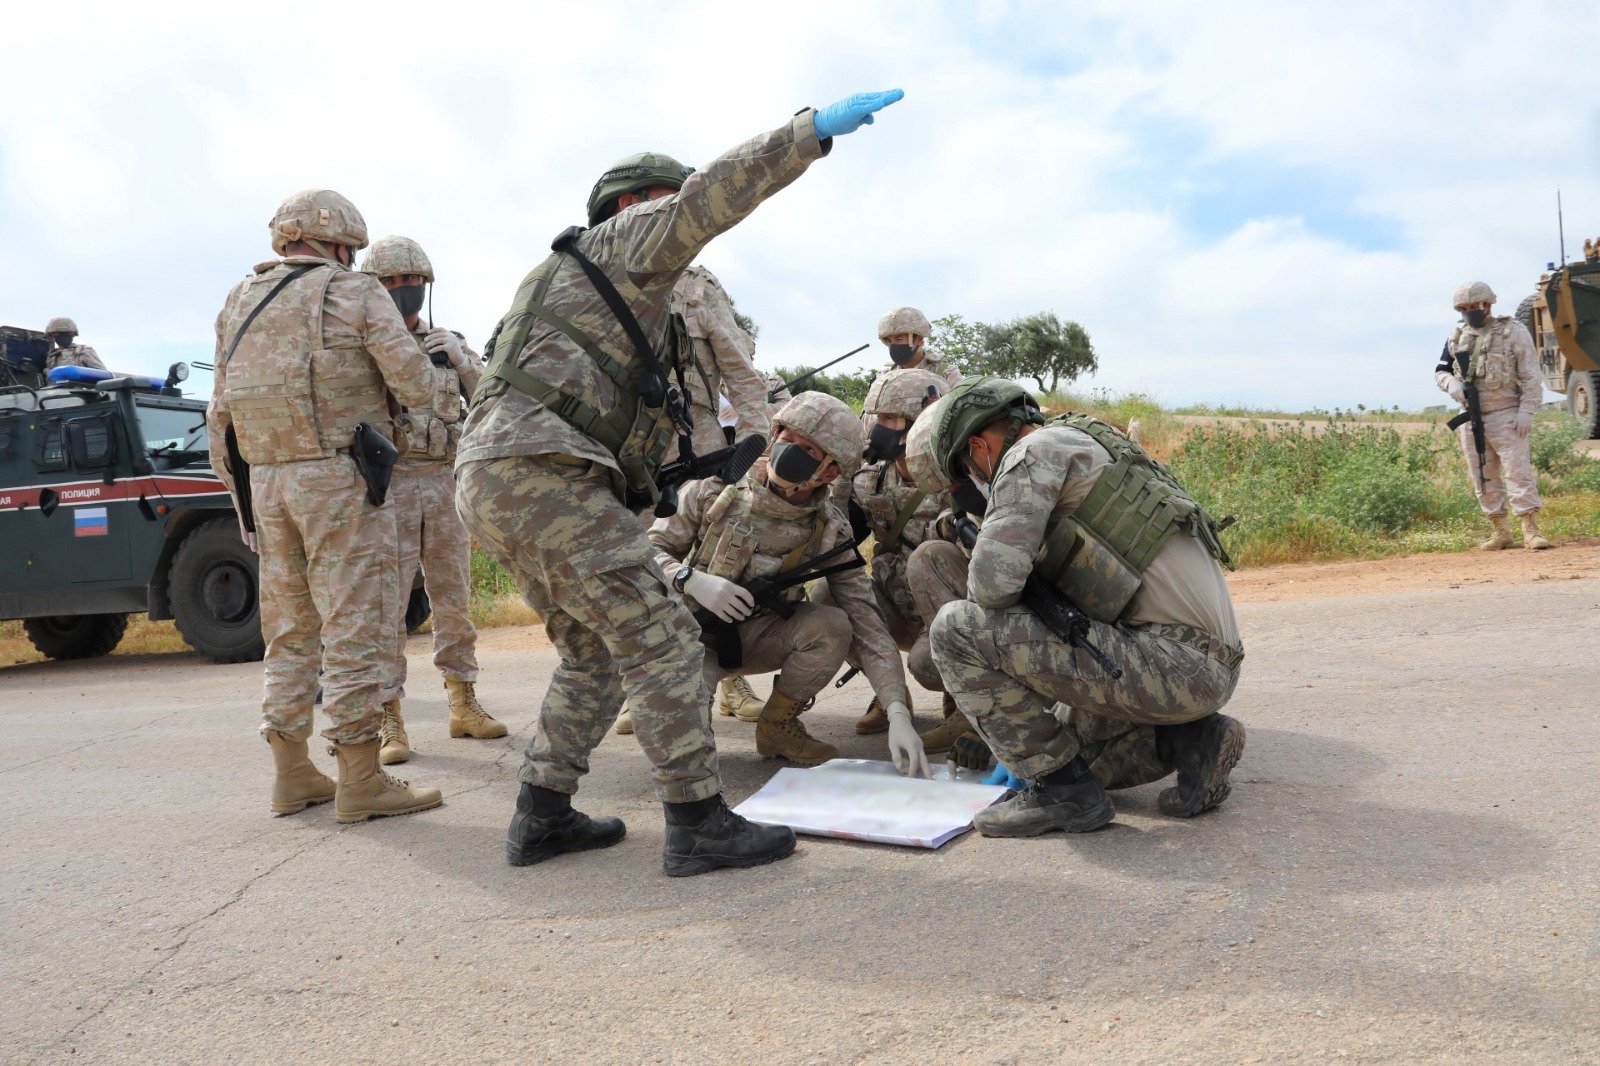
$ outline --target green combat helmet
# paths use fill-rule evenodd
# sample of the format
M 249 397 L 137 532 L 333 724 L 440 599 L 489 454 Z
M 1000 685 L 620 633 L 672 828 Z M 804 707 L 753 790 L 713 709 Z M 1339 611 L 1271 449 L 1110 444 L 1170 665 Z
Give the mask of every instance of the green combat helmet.
M 614 201 L 623 194 L 636 192 L 655 185 L 666 185 L 678 190 L 695 170 L 664 154 L 652 152 L 641 152 L 619 160 L 602 174 L 595 184 L 588 199 L 587 208 L 588 225 L 593 226 L 614 214 Z
M 382 278 L 404 275 L 420 275 L 429 283 L 434 282 L 435 278 L 431 262 L 418 243 L 407 237 L 390 235 L 373 242 L 361 260 L 360 271 Z
M 842 477 L 849 478 L 860 468 L 865 441 L 860 417 L 843 401 L 824 393 L 809 391 L 793 398 L 775 413 L 771 420 L 772 436 L 775 441 L 780 430 L 786 427 L 810 439 L 838 464 Z
M 986 376 L 964 380 L 922 414 L 914 424 L 908 437 L 908 465 L 919 488 L 929 492 L 942 490 L 953 482 L 970 480 L 970 476 L 964 465 L 967 440 L 997 420 L 1009 417 L 1011 424 L 1000 454 L 1013 444 L 1024 424 L 1043 425 L 1044 417 L 1034 398 L 1015 382 L 1000 377 Z
M 368 241 L 368 232 L 363 216 L 350 200 L 335 191 L 326 189 L 313 189 L 296 192 L 281 203 L 269 224 L 272 247 L 276 254 L 283 256 L 289 243 L 303 240 L 329 259 L 335 258 L 327 244 L 341 244 L 356 249 L 366 248 Z

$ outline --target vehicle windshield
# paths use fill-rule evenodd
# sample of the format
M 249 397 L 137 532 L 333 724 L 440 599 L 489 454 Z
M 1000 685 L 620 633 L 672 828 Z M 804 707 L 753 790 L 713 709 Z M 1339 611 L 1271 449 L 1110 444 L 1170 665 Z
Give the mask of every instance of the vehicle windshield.
M 143 433 L 149 453 L 154 455 L 180 451 L 207 451 L 204 411 L 140 405 L 138 409 Z

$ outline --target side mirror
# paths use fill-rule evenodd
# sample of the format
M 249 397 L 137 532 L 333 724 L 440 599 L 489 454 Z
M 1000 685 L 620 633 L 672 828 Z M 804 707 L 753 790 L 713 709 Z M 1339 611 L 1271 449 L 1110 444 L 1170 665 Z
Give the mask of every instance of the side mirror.
M 89 449 L 84 424 L 79 421 L 72 421 L 65 424 L 63 428 L 64 445 L 71 469 L 80 471 L 90 467 Z
M 63 449 L 69 462 L 69 468 L 76 471 L 85 471 L 109 467 L 114 461 L 114 440 L 111 422 L 102 417 L 71 419 L 62 426 Z

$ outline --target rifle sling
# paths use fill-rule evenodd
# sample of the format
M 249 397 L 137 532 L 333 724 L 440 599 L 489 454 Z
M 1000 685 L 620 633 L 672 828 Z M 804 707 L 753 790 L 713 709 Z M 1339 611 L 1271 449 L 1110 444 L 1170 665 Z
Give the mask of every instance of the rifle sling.
M 312 270 L 332 263 L 320 263 L 306 264 L 296 268 L 282 278 L 252 310 L 236 332 L 220 363 L 225 366 L 231 359 L 244 334 L 263 310 L 275 299 L 288 284 Z

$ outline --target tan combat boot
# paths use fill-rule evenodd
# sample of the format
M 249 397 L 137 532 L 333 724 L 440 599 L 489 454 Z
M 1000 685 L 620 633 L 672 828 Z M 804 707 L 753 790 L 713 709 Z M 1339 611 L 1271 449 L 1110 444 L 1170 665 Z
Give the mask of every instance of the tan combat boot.
M 873 735 L 886 732 L 889 727 L 888 717 L 878 697 L 874 695 L 865 713 L 855 724 L 855 732 L 860 735 Z
M 744 722 L 755 722 L 760 719 L 765 704 L 754 692 L 747 679 L 739 675 L 733 675 L 723 679 L 719 686 L 718 710 L 722 715 L 735 717 Z
M 299 813 L 311 805 L 326 802 L 335 798 L 336 788 L 334 781 L 319 771 L 309 759 L 307 741 L 273 729 L 265 734 L 272 750 L 276 770 L 271 803 L 271 812 L 281 815 Z
M 953 698 L 949 693 L 944 693 L 942 701 L 942 705 L 945 717 L 944 721 L 933 729 L 921 734 L 925 753 L 930 755 L 944 753 L 950 751 L 958 737 L 972 731 L 972 727 L 964 714 L 958 708 Z
M 401 703 L 399 697 L 385 702 L 382 706 L 383 715 L 380 731 L 381 748 L 380 761 L 385 765 L 407 762 L 411 754 L 407 732 L 401 712 Z
M 1479 545 L 1479 550 L 1488 551 L 1494 551 L 1506 549 L 1512 547 L 1514 543 L 1514 537 L 1508 515 L 1503 514 L 1488 515 L 1493 529 L 1493 533 L 1490 538 Z
M 474 683 L 446 678 L 444 682 L 449 702 L 449 737 L 454 738 L 465 738 L 492 739 L 505 737 L 508 731 L 505 725 L 492 718 L 482 707 L 476 698 Z
M 798 703 L 774 689 L 757 722 L 756 743 L 758 754 L 764 758 L 784 758 L 794 765 L 802 767 L 817 766 L 838 756 L 837 748 L 812 738 L 798 718 L 813 702 Z
M 631 735 L 635 733 L 635 728 L 631 711 L 631 707 L 625 703 L 614 725 L 614 732 L 620 735 Z
M 1524 548 L 1530 550 L 1541 550 L 1548 549 L 1552 546 L 1550 541 L 1544 536 L 1538 526 L 1536 510 L 1521 515 Z
M 362 822 L 372 817 L 408 814 L 439 806 L 443 801 L 439 789 L 412 787 L 406 782 L 393 777 L 379 768 L 379 741 L 375 739 L 364 744 L 331 746 L 329 751 L 336 756 L 339 766 L 339 779 L 335 801 L 336 821 L 340 823 Z

